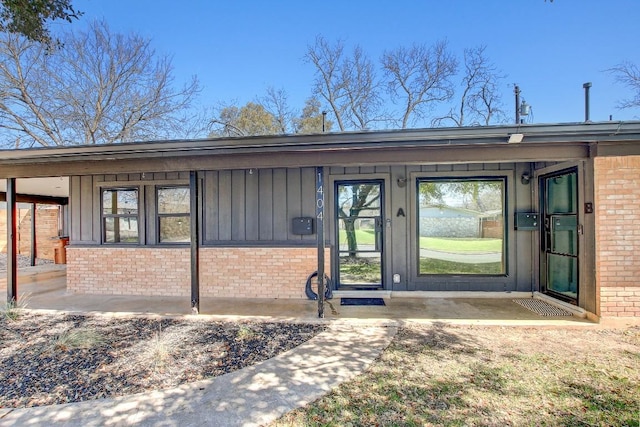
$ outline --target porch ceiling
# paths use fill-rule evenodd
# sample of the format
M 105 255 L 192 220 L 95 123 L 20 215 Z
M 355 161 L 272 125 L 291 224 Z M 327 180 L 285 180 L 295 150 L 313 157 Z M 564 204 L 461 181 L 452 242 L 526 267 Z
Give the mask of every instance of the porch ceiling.
M 16 189 L 18 194 L 32 195 L 37 196 L 60 197 L 69 197 L 69 177 L 46 177 L 44 178 L 20 178 L 16 180 Z M 0 180 L 0 193 L 6 192 L 6 180 Z

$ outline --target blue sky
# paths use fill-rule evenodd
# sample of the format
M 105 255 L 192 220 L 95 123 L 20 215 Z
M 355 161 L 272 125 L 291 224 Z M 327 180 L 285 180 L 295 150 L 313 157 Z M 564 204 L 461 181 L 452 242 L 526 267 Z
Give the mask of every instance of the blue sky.
M 616 101 L 631 95 L 604 70 L 625 60 L 640 64 L 639 37 L 640 0 L 556 0 L 552 3 L 541 0 L 392 0 L 254 1 L 76 0 L 73 4 L 86 14 L 72 26 L 81 27 L 93 19 L 105 19 L 112 29 L 123 32 L 134 31 L 152 39 L 156 52 L 172 55 L 177 84 L 196 74 L 204 88 L 198 102 L 204 106 L 235 100 L 241 105 L 263 95 L 269 86 L 287 89 L 292 107 L 300 108 L 311 93 L 314 69 L 302 61 L 307 47 L 319 34 L 330 40 L 343 39 L 347 46 L 358 44 L 373 58 L 378 58 L 384 50 L 416 42 L 431 44 L 438 40 L 447 39 L 452 50 L 461 57 L 464 48 L 486 45 L 488 56 L 507 77 L 502 88 L 506 110 L 513 116 L 513 83 L 520 85 L 524 99 L 533 106 L 533 123 L 577 122 L 584 120 L 584 82 L 591 81 L 591 120 L 629 120 L 640 118 L 640 110 L 618 110 Z

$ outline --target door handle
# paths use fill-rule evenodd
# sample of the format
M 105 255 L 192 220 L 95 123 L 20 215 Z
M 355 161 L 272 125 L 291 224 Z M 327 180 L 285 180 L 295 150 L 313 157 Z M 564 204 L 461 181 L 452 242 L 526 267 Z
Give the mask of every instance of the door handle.
M 382 218 L 380 217 L 376 217 L 375 220 L 375 251 L 379 251 L 381 250 L 382 242 L 382 233 L 383 229 L 382 222 Z

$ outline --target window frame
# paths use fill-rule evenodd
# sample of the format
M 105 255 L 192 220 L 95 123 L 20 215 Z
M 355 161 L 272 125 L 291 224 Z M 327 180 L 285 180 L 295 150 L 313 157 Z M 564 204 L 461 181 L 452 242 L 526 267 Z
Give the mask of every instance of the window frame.
M 432 277 L 440 277 L 444 278 L 448 277 L 465 278 L 469 279 L 487 277 L 509 277 L 509 237 L 508 218 L 509 180 L 508 176 L 502 175 L 493 175 L 476 174 L 472 175 L 467 175 L 427 176 L 419 175 L 415 177 L 415 193 L 413 198 L 415 206 L 415 215 L 414 238 L 415 262 L 414 273 L 416 278 L 421 279 Z M 426 182 L 471 182 L 469 181 L 484 182 L 489 181 L 502 182 L 502 216 L 503 222 L 502 227 L 503 231 L 502 238 L 502 255 L 501 253 L 502 272 L 493 274 L 471 273 L 451 272 L 453 273 L 424 273 L 420 271 L 420 184 Z
M 159 245 L 191 245 L 191 231 L 189 234 L 189 241 L 183 242 L 170 242 L 161 240 L 161 218 L 182 218 L 184 217 L 189 218 L 189 223 L 191 220 L 191 214 L 190 210 L 191 206 L 191 200 L 189 200 L 189 210 L 185 213 L 160 213 L 159 195 L 161 190 L 168 189 L 176 189 L 174 188 L 186 189 L 190 199 L 191 197 L 190 186 L 183 184 L 170 184 L 166 185 L 156 185 L 154 190 L 155 196 L 155 205 L 156 243 Z
M 101 243 L 104 245 L 140 245 L 142 241 L 141 224 L 141 191 L 139 186 L 119 186 L 115 187 L 100 187 L 100 211 Z M 107 191 L 115 192 L 120 191 L 136 191 L 136 214 L 121 214 L 105 213 L 104 198 L 104 193 Z M 109 242 L 106 235 L 107 231 L 106 222 L 106 218 L 113 218 L 117 220 L 121 218 L 135 218 L 137 225 L 137 241 L 133 242 L 124 242 L 120 241 Z

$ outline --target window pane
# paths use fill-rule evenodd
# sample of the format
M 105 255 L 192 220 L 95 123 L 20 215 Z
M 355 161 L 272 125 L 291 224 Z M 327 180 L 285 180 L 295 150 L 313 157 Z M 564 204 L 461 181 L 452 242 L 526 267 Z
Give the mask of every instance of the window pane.
M 419 262 L 419 274 L 504 274 L 504 180 L 480 180 L 420 181 L 418 188 L 419 209 L 418 236 Z
M 176 217 L 159 217 L 160 238 L 160 242 L 165 243 L 177 243 L 190 242 L 190 216 L 180 216 Z
M 170 188 L 159 188 L 157 193 L 158 197 L 158 211 L 160 214 L 183 213 L 190 213 L 190 189 L 187 187 L 172 187 Z
M 117 215 L 118 214 L 126 214 L 137 215 L 138 211 L 138 190 L 134 189 L 108 189 L 103 191 L 103 214 Z
M 104 219 L 104 234 L 105 232 L 104 241 L 107 243 L 138 243 L 138 222 L 137 217 L 108 217 Z

